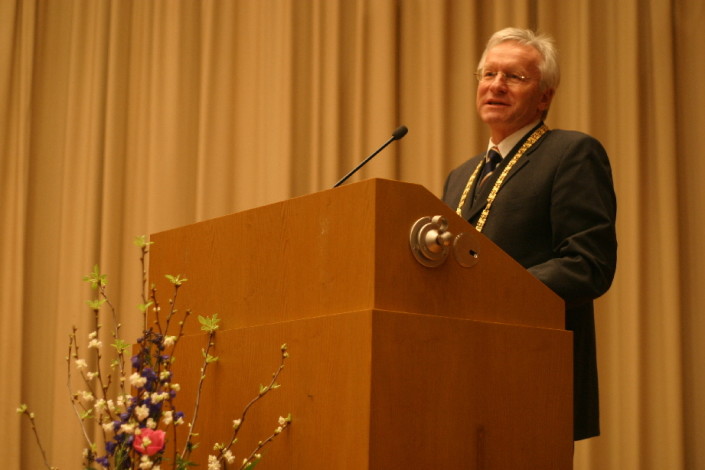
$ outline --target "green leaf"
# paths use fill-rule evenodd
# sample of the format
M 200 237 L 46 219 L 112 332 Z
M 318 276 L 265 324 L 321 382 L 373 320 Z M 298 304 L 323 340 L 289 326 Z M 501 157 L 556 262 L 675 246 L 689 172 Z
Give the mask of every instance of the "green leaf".
M 254 469 L 261 461 L 261 458 L 257 459 L 256 459 L 248 463 L 244 468 L 244 470 L 250 470 Z
M 138 307 L 141 312 L 145 312 L 152 306 L 154 302 L 152 301 L 150 301 L 145 304 L 140 304 Z
M 187 470 L 188 468 L 197 466 L 198 465 L 193 462 L 185 459 L 179 455 L 177 455 L 176 458 L 176 470 Z
M 219 324 L 220 320 L 216 312 L 212 317 L 206 317 L 199 315 L 198 319 L 201 325 L 201 330 L 210 333 L 215 332 L 219 327 L 218 322 Z
M 125 465 L 128 461 L 129 455 L 129 447 L 127 447 L 123 444 L 118 446 L 115 452 L 113 460 L 114 460 L 114 464 L 115 468 L 126 468 Z
M 93 269 L 93 271 L 86 276 L 82 277 L 84 281 L 90 284 L 92 289 L 96 289 L 99 287 L 103 287 L 107 285 L 107 275 L 101 273 L 98 265 L 96 264 Z
M 120 355 L 122 353 L 131 347 L 131 345 L 125 341 L 121 339 L 116 339 L 114 343 L 112 343 L 112 345 Z
M 105 299 L 97 299 L 95 300 L 90 300 L 86 301 L 88 306 L 93 310 L 99 310 L 101 307 L 106 301 Z
M 216 362 L 220 359 L 219 358 L 218 356 L 213 356 L 209 354 L 207 354 L 205 349 L 202 349 L 202 356 L 205 358 L 206 362 L 207 363 L 211 363 Z
M 151 241 L 147 241 L 147 239 L 146 235 L 142 235 L 137 237 L 133 240 L 133 242 L 137 247 L 142 248 L 149 246 L 154 244 L 155 243 Z
M 170 275 L 165 275 L 165 276 L 170 282 L 176 286 L 180 286 L 185 282 L 189 280 L 185 278 L 181 278 L 180 274 L 176 276 Z

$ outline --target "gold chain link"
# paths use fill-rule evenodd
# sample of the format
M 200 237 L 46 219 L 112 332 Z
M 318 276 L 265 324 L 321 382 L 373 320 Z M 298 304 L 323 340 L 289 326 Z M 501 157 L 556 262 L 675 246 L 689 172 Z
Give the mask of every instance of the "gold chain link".
M 481 232 L 489 214 L 493 202 L 505 178 L 513 166 L 534 143 L 550 129 L 544 124 L 539 128 L 525 141 L 521 147 L 515 154 L 511 160 L 505 167 L 493 186 L 487 199 L 486 205 L 475 228 Z M 482 158 L 470 177 L 462 194 L 461 199 L 455 212 L 462 217 L 462 208 L 464 205 L 468 194 L 478 174 L 483 162 Z

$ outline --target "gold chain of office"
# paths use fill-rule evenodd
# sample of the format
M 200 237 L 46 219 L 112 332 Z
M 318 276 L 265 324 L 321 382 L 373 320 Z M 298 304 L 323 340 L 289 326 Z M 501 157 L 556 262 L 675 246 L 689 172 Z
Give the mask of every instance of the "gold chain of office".
M 499 190 L 503 183 L 506 176 L 514 165 L 535 142 L 550 129 L 544 124 L 533 133 L 523 144 L 503 170 L 499 177 L 496 181 L 487 199 L 487 203 L 476 225 L 476 229 L 481 232 L 485 224 L 495 198 Z M 478 165 L 470 177 L 466 185 L 456 210 L 457 215 L 462 216 L 462 210 L 470 190 L 478 174 L 484 163 L 484 159 L 481 159 Z

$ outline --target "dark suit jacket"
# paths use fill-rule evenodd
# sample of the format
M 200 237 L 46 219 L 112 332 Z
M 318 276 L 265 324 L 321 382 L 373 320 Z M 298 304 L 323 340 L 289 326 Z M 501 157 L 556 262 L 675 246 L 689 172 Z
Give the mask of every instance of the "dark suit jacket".
M 615 273 L 617 244 L 615 231 L 616 203 L 608 157 L 602 145 L 590 136 L 575 131 L 551 130 L 541 137 L 514 165 L 497 195 L 482 232 L 566 301 L 566 327 L 574 332 L 574 439 L 578 440 L 599 435 L 599 412 L 593 300 L 607 291 Z M 443 200 L 455 210 L 469 177 L 484 154 L 474 157 L 450 173 L 445 184 Z M 524 139 L 502 162 L 474 198 L 475 188 L 469 193 L 462 215 L 475 226 L 485 205 L 488 194 L 502 170 Z

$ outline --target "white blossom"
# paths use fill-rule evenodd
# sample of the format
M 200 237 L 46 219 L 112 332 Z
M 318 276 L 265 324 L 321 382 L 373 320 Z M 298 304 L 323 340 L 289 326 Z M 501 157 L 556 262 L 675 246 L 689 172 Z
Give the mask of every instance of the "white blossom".
M 96 339 L 91 339 L 88 344 L 87 347 L 90 348 L 94 348 L 99 349 L 102 347 L 102 343 L 100 340 Z
M 176 336 L 165 336 L 163 341 L 163 345 L 169 347 L 167 346 L 172 346 L 175 342 L 177 338 Z
M 126 424 L 122 424 L 119 431 L 127 434 L 134 434 L 136 429 L 136 425 L 132 423 L 124 423 Z
M 173 411 L 171 410 L 167 410 L 169 411 L 164 411 L 162 414 L 162 422 L 166 425 L 172 424 L 171 423 L 173 419 Z
M 165 392 L 156 392 L 151 395 L 151 398 L 152 402 L 156 404 L 161 402 L 169 397 L 169 393 Z
M 83 369 L 87 368 L 87 362 L 84 360 L 86 359 L 77 359 L 76 361 L 75 359 L 75 364 L 76 368 L 80 370 Z
M 139 388 L 143 387 L 146 383 L 147 379 L 144 377 L 140 376 L 140 374 L 136 372 L 131 375 L 129 379 L 131 385 L 137 388 Z
M 146 405 L 143 405 L 136 407 L 134 411 L 136 416 L 139 421 L 141 421 L 145 419 L 149 416 L 149 409 Z
M 228 450 L 224 452 L 223 456 L 226 460 L 228 464 L 232 464 L 235 460 L 235 457 L 230 450 Z
M 208 460 L 208 470 L 221 470 L 221 465 L 217 457 L 213 455 L 209 455 Z
M 233 429 L 238 429 L 241 423 L 241 419 L 235 419 L 237 420 L 233 420 Z
M 148 455 L 142 455 L 139 466 L 140 469 L 150 469 L 154 466 Z

